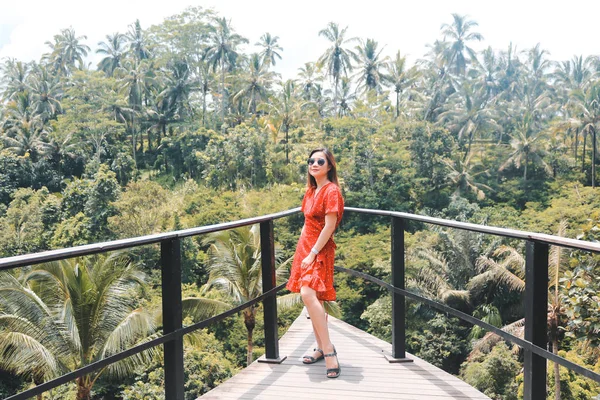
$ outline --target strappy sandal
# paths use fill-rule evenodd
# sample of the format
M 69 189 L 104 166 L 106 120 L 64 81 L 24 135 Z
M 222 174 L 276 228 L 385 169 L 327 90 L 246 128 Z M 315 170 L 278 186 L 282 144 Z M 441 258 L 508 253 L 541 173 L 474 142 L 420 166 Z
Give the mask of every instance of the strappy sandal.
M 340 376 L 341 372 L 341 367 L 339 363 L 339 361 L 337 357 L 337 353 L 334 346 L 334 349 L 333 353 L 325 354 L 324 353 L 324 357 L 336 357 L 336 361 L 339 367 L 335 368 L 329 368 L 326 370 L 326 374 L 327 378 L 336 378 Z M 329 375 L 332 374 L 333 372 L 333 375 Z
M 312 350 L 315 351 L 322 353 L 320 354 L 322 355 L 316 358 L 306 355 L 303 356 L 303 361 L 301 361 L 305 364 L 313 364 L 319 361 L 324 359 L 324 352 L 320 348 L 316 348 Z

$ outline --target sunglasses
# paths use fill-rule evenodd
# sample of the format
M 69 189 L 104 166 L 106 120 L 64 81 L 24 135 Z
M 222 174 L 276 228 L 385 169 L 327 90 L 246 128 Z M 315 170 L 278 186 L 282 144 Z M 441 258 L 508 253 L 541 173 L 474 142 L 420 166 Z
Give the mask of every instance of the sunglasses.
M 323 166 L 325 163 L 326 162 L 325 159 L 321 158 L 317 159 L 313 158 L 309 158 L 308 161 L 308 165 L 313 165 L 316 161 L 319 166 Z

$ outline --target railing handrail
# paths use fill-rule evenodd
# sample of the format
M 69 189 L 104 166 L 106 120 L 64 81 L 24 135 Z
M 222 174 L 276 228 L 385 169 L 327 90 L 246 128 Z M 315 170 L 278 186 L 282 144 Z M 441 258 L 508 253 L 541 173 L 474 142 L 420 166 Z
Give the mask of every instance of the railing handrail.
M 251 225 L 281 218 L 297 213 L 300 209 L 300 207 L 276 213 L 245 219 L 193 228 L 135 237 L 60 249 L 45 251 L 37 253 L 14 256 L 12 257 L 0 258 L 0 271 L 47 262 L 76 257 L 136 247 L 144 245 L 159 243 L 166 240 L 177 239 L 236 228 Z
M 600 243 L 568 238 L 552 235 L 511 229 L 450 220 L 440 218 L 395 211 L 387 211 L 349 207 L 344 210 L 374 215 L 395 217 L 415 221 L 476 232 L 517 239 L 534 241 L 551 245 L 596 252 L 600 252 Z

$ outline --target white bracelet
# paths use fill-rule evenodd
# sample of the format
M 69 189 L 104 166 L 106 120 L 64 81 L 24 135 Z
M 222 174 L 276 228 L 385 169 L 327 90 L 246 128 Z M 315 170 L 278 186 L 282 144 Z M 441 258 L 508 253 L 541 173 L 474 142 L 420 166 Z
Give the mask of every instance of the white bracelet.
M 311 251 L 313 254 L 318 255 L 319 251 L 315 249 L 317 248 L 313 247 L 311 250 Z

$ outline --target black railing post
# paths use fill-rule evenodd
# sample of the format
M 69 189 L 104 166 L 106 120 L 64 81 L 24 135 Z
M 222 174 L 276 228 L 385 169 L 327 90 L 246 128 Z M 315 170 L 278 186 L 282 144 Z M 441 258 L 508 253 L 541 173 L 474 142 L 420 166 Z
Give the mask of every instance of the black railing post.
M 392 352 L 391 357 L 386 357 L 389 362 L 409 362 L 413 360 L 406 358 L 405 345 L 405 325 L 406 321 L 405 314 L 405 298 L 402 294 L 392 293 Z M 402 218 L 392 217 L 391 232 L 391 249 L 392 285 L 397 288 L 401 289 L 405 289 L 405 270 L 404 221 Z
M 163 334 L 170 333 L 182 327 L 182 303 L 181 280 L 182 273 L 181 268 L 180 239 L 165 240 L 161 242 L 161 272 L 162 294 L 163 328 Z M 184 366 L 183 339 L 180 335 L 175 340 L 164 343 L 165 398 L 171 400 L 184 400 Z
M 279 357 L 278 325 L 277 322 L 277 300 L 275 295 L 263 299 L 265 347 L 265 356 L 258 359 L 259 362 L 274 363 L 282 363 L 287 357 Z M 276 287 L 275 256 L 273 221 L 271 220 L 260 223 L 262 282 L 263 293 L 268 291 Z
M 543 349 L 547 349 L 547 322 L 548 300 L 548 263 L 549 245 L 540 243 L 527 241 L 526 246 L 525 309 L 525 324 L 524 339 Z M 543 357 L 525 349 L 524 360 L 524 400 L 546 399 L 546 392 L 547 360 Z

